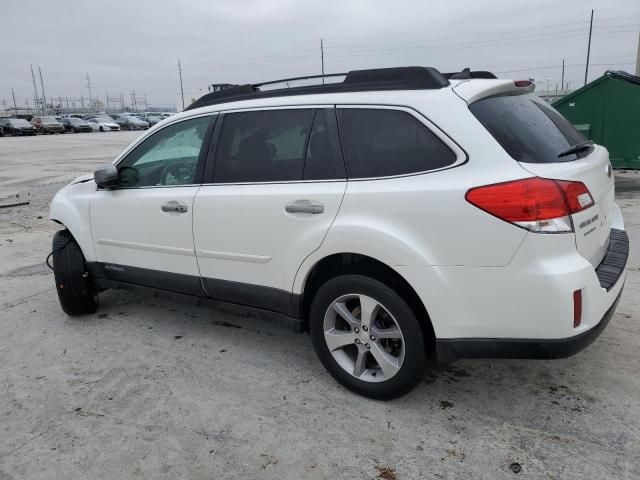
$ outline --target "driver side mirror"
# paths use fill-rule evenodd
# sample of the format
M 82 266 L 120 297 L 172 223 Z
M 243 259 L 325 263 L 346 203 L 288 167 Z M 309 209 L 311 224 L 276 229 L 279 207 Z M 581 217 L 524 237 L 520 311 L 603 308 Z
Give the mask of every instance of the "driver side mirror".
M 119 173 L 117 169 L 114 165 L 110 164 L 106 164 L 97 168 L 94 172 L 94 180 L 96 184 L 99 189 L 109 189 L 118 186 L 120 183 L 120 177 Z

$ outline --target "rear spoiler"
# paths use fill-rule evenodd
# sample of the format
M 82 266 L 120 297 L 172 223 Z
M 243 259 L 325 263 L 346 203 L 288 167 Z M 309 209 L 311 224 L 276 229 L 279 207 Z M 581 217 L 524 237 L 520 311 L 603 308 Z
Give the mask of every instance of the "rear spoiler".
M 469 104 L 486 97 L 501 95 L 521 95 L 531 93 L 535 90 L 535 84 L 529 80 L 517 80 L 495 79 L 496 78 L 483 81 L 463 81 L 452 87 L 455 93 Z
M 498 78 L 491 72 L 487 71 L 471 71 L 470 68 L 466 68 L 459 72 L 444 73 L 445 78 L 455 80 L 481 79 L 494 79 Z

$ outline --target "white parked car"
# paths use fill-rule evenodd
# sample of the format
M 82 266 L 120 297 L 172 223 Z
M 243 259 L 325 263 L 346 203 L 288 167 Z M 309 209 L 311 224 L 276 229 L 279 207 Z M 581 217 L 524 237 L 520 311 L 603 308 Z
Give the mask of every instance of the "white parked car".
M 427 356 L 446 362 L 461 358 L 557 358 L 570 355 L 591 344 L 612 317 L 623 287 L 629 245 L 621 214 L 614 200 L 614 179 L 606 148 L 588 142 L 558 112 L 532 94 L 532 83 L 499 79 L 486 72 L 441 73 L 431 68 L 410 67 L 349 72 L 343 82 L 260 91 L 260 85 L 246 85 L 208 94 L 135 141 L 111 163 L 61 189 L 51 203 L 51 218 L 65 227 L 54 236 L 53 255 L 57 291 L 63 310 L 72 316 L 96 312 L 100 290 L 142 286 L 244 305 L 300 331 L 308 331 L 320 360 L 335 379 L 353 391 L 383 400 L 407 393 L 422 377 Z
M 91 126 L 93 131 L 98 131 L 102 132 L 109 131 L 119 131 L 120 127 L 114 120 L 109 117 L 94 117 L 86 120 Z

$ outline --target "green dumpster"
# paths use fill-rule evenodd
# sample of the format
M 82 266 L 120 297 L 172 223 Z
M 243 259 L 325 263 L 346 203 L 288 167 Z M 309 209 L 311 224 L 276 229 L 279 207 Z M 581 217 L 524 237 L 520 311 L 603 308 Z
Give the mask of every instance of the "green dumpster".
M 640 77 L 618 71 L 607 71 L 603 76 L 553 103 L 554 107 L 559 111 L 580 131 L 588 138 L 608 148 L 613 168 L 640 169 Z

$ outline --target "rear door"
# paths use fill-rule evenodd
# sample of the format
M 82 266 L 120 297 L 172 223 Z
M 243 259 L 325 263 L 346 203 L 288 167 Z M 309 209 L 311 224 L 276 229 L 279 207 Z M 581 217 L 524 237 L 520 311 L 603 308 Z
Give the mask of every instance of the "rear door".
M 581 182 L 586 185 L 594 201 L 593 206 L 572 215 L 577 247 L 580 254 L 596 267 L 604 256 L 608 244 L 612 218 L 616 209 L 614 201 L 614 180 L 607 150 L 603 147 L 595 145 L 570 154 L 562 154 L 572 147 L 586 140 L 561 114 L 537 97 L 530 95 L 491 96 L 470 104 L 471 111 L 508 153 L 527 171 L 538 177 Z
M 320 246 L 339 209 L 346 186 L 346 174 L 337 139 L 337 129 L 334 107 L 275 108 L 224 113 L 219 122 L 214 162 L 208 162 L 208 184 L 204 184 L 196 196 L 194 204 L 194 237 L 197 259 L 207 293 L 217 299 L 244 304 L 288 314 L 296 314 L 291 290 L 296 272 L 305 258 Z

